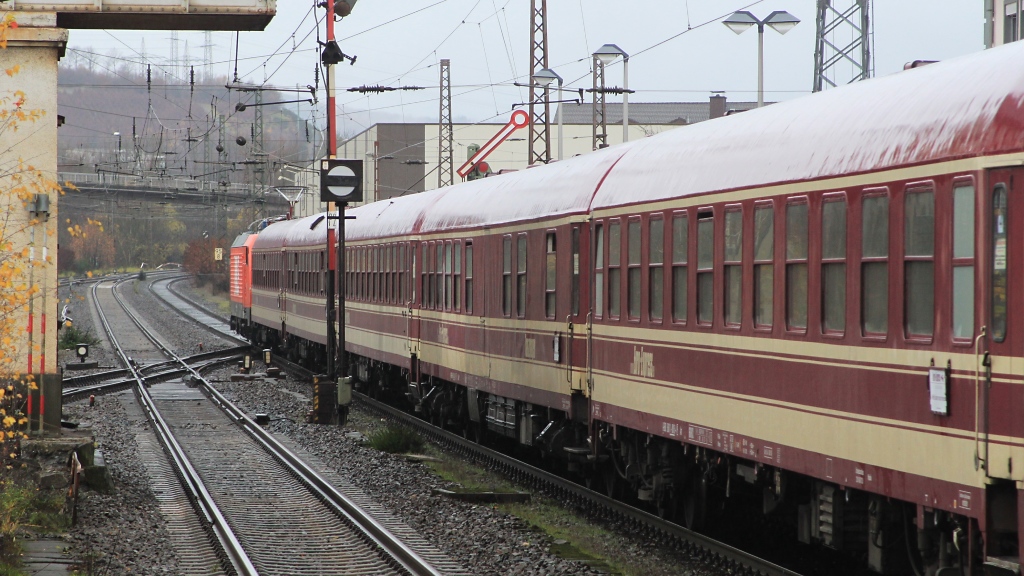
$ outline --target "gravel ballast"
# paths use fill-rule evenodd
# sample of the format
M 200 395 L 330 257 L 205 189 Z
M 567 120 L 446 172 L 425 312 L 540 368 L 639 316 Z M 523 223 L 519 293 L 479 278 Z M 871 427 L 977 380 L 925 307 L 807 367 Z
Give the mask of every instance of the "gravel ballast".
M 249 414 L 268 413 L 273 419 L 267 430 L 287 437 L 318 457 L 337 474 L 373 498 L 475 574 L 594 574 L 607 572 L 607 566 L 564 558 L 551 550 L 562 544 L 520 519 L 493 505 L 474 505 L 433 494 L 435 488 L 459 488 L 435 474 L 427 465 L 367 447 L 362 433 L 383 425 L 379 420 L 353 410 L 348 427 L 306 424 L 304 419 L 311 406 L 311 385 L 291 380 L 228 382 L 232 367 L 208 375 L 215 385 Z M 105 454 L 115 486 L 114 494 L 87 493 L 80 504 L 80 521 L 68 537 L 73 553 L 81 559 L 90 554 L 104 559 L 112 574 L 177 574 L 175 557 L 135 445 L 134 430 L 149 423 L 127 420 L 122 401 L 135 401 L 131 395 L 99 397 L 94 408 L 81 401 L 64 407 L 66 418 L 91 423 Z M 637 574 L 704 576 L 723 572 L 671 550 L 664 549 L 634 534 L 616 532 L 612 525 L 599 554 Z M 205 342 L 205 349 L 230 346 L 196 325 L 163 308 L 140 282 L 135 290 L 130 281 L 121 291 L 181 354 L 194 353 L 197 342 Z M 86 314 L 77 313 L 76 324 L 87 329 Z M 568 514 L 563 522 L 577 522 Z M 191 296 L 202 297 L 197 290 Z

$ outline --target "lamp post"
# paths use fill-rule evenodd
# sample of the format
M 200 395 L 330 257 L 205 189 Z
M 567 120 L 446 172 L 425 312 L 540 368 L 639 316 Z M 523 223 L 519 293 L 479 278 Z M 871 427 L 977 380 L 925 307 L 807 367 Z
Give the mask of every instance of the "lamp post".
M 558 160 L 563 160 L 563 127 L 562 116 L 563 98 L 562 93 L 563 79 L 555 72 L 548 68 L 544 68 L 533 75 L 532 79 L 535 84 L 545 87 L 546 100 L 549 100 L 549 87 L 552 82 L 557 80 L 558 90 L 558 105 L 557 113 L 558 135 Z
M 615 61 L 620 56 L 623 60 L 623 106 L 622 110 L 623 118 L 623 142 L 628 142 L 628 96 L 629 92 L 628 87 L 628 69 L 629 55 L 615 44 L 605 44 L 593 53 L 594 57 L 601 61 L 603 66 L 607 66 Z
M 116 169 L 119 173 L 119 166 L 122 146 L 121 133 L 116 131 L 112 134 L 117 137 L 118 141 L 117 144 L 116 159 L 115 161 Z
M 758 29 L 758 108 L 763 107 L 763 45 L 764 25 L 767 24 L 781 34 L 785 34 L 799 23 L 799 19 L 785 11 L 773 11 L 765 20 L 759 20 L 750 11 L 737 11 L 722 22 L 736 34 L 740 34 L 752 26 L 756 25 Z

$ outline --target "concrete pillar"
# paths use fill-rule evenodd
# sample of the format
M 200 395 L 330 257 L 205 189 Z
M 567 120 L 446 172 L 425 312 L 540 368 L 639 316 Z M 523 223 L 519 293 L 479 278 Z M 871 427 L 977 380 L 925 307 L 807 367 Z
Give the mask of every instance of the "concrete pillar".
M 57 64 L 65 49 L 69 31 L 56 27 L 56 13 L 0 12 L 0 18 L 12 13 L 17 26 L 5 30 L 6 48 L 0 48 L 0 104 L 7 113 L 22 111 L 27 117 L 18 121 L 17 131 L 9 125 L 0 129 L 0 211 L 8 217 L 0 232 L 3 241 L 12 243 L 11 254 L 20 254 L 25 249 L 35 265 L 23 267 L 23 282 L 36 288 L 27 306 L 15 310 L 9 321 L 13 322 L 12 345 L 4 350 L 13 356 L 13 366 L 5 366 L 8 376 L 33 374 L 37 383 L 47 382 L 42 394 L 33 395 L 33 433 L 59 425 L 61 403 L 59 386 L 53 386 L 54 379 L 59 380 L 57 361 L 57 279 L 56 270 L 59 191 L 52 185 L 57 179 Z M 45 414 L 39 419 L 41 407 Z

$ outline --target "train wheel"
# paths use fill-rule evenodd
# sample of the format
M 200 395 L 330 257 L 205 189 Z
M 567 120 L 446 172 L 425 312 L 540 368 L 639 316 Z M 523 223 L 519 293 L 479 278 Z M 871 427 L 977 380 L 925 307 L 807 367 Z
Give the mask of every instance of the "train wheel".
M 684 523 L 687 528 L 691 530 L 702 530 L 705 524 L 707 515 L 707 488 L 708 486 L 707 479 L 704 474 L 697 472 L 690 475 L 690 479 L 686 484 L 686 492 L 684 497 L 683 508 Z
M 678 506 L 679 498 L 675 491 L 671 491 L 664 494 L 656 500 L 656 513 L 658 517 L 670 521 L 674 521 L 678 514 Z

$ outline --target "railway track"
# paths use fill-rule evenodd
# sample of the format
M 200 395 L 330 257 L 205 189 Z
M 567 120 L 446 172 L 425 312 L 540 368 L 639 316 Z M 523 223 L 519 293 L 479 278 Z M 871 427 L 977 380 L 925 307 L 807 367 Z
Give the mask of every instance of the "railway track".
M 497 471 L 516 483 L 544 493 L 563 503 L 574 505 L 594 518 L 613 520 L 627 523 L 629 530 L 647 535 L 652 540 L 677 545 L 696 557 L 717 562 L 731 574 L 742 574 L 764 576 L 799 576 L 799 573 L 668 521 L 511 457 L 436 426 L 422 419 L 354 391 L 353 396 L 364 410 L 376 416 L 393 420 L 416 430 L 428 439 L 446 450 L 475 463 Z M 303 378 L 312 378 L 312 372 L 283 358 L 275 357 L 273 361 L 283 369 Z
M 282 574 L 436 574 L 461 572 L 459 566 L 437 552 L 428 561 L 419 551 L 391 533 L 382 523 L 370 516 L 220 394 L 187 359 L 178 357 L 125 303 L 114 287 L 98 283 L 93 290 L 105 330 L 131 376 L 107 386 L 131 385 L 163 448 L 181 481 L 182 495 L 173 495 L 167 483 L 157 490 L 168 502 L 160 502 L 166 516 L 181 518 L 181 496 L 197 505 L 200 525 L 216 538 L 212 559 L 207 546 L 195 545 L 196 524 L 183 521 L 181 527 L 169 526 L 173 534 L 193 539 L 175 548 L 193 548 L 197 556 L 181 559 L 189 573 Z M 154 349 L 162 350 L 161 356 L 171 358 L 186 375 L 174 376 L 168 363 L 154 353 Z M 134 341 L 145 337 L 152 345 L 144 348 Z M 152 446 L 139 445 L 152 453 Z M 133 335 L 130 344 L 124 334 Z

